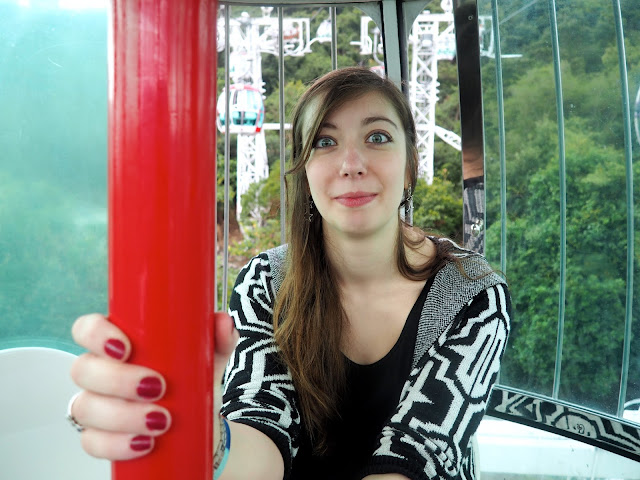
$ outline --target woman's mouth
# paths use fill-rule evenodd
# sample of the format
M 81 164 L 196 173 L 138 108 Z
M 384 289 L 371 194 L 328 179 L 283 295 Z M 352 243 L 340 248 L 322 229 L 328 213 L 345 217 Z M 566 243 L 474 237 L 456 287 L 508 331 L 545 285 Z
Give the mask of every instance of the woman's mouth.
M 352 208 L 362 206 L 372 201 L 377 195 L 377 194 L 369 192 L 351 192 L 340 195 L 334 199 L 344 206 Z

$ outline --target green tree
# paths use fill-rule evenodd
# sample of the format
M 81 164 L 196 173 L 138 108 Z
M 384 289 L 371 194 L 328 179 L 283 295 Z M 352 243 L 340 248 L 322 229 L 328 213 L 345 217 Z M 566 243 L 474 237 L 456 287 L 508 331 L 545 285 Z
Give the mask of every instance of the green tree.
M 413 224 L 427 231 L 447 236 L 460 242 L 462 238 L 462 199 L 459 191 L 460 187 L 445 178 L 435 177 L 432 184 L 428 185 L 424 179 L 419 179 L 414 191 L 414 203 Z

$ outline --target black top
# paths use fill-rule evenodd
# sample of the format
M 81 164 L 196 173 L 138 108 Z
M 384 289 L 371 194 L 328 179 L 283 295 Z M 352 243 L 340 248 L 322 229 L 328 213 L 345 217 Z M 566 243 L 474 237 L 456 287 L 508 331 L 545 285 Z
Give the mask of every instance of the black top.
M 381 360 L 369 365 L 359 365 L 347 359 L 347 380 L 348 390 L 337 406 L 342 415 L 329 425 L 329 453 L 321 458 L 314 455 L 308 438 L 303 438 L 298 452 L 293 462 L 293 472 L 299 472 L 303 477 L 294 474 L 294 480 L 321 479 L 349 480 L 363 478 L 359 474 L 373 453 L 377 438 L 399 403 L 400 395 L 411 370 L 420 315 L 433 279 L 432 277 L 426 283 L 408 316 L 402 331 L 395 345 Z

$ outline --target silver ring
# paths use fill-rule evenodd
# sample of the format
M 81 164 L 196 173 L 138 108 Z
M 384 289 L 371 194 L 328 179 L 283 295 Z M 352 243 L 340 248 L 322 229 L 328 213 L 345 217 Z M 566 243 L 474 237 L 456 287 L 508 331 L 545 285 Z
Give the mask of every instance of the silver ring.
M 85 431 L 85 428 L 77 422 L 76 418 L 73 416 L 71 411 L 73 404 L 77 398 L 82 392 L 78 392 L 72 396 L 68 404 L 67 409 L 66 417 L 70 424 L 79 432 Z

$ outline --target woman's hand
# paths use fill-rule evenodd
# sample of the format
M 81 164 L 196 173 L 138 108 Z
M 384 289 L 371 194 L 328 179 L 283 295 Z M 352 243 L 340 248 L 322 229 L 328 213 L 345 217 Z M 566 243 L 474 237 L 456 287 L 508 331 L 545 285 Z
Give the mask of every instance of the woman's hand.
M 71 329 L 74 340 L 89 351 L 76 359 L 72 366 L 71 375 L 75 383 L 84 390 L 73 403 L 71 412 L 76 421 L 85 429 L 82 433 L 82 446 L 90 455 L 111 460 L 125 460 L 140 457 L 152 450 L 155 437 L 170 429 L 171 415 L 166 409 L 152 403 L 164 395 L 166 385 L 162 375 L 148 368 L 125 363 L 131 352 L 131 344 L 122 331 L 100 314 L 92 314 L 78 318 Z
M 71 375 L 75 383 L 84 390 L 73 403 L 71 412 L 77 423 L 84 427 L 82 434 L 82 446 L 90 455 L 111 460 L 125 460 L 137 458 L 150 452 L 153 448 L 155 438 L 168 430 L 172 422 L 169 410 L 153 403 L 165 394 L 166 384 L 162 375 L 149 368 L 125 363 L 131 352 L 131 343 L 122 331 L 101 314 L 90 314 L 77 319 L 72 328 L 73 340 L 89 351 L 76 359 L 72 367 Z M 218 313 L 215 318 L 216 327 L 215 377 L 216 399 L 220 398 L 220 386 L 225 365 L 237 341 L 237 335 L 228 314 Z M 216 400 L 216 410 L 221 405 Z

